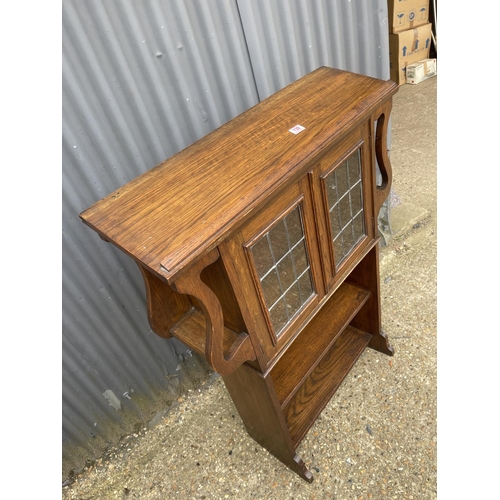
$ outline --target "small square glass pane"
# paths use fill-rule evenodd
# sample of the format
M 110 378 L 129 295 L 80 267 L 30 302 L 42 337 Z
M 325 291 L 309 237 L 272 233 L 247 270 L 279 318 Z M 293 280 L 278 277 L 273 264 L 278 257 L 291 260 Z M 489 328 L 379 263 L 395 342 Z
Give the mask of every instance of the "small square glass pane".
M 273 257 L 271 253 L 271 250 L 268 239 L 267 237 L 263 237 L 252 247 L 252 251 L 254 258 L 255 265 L 259 278 L 261 278 L 272 268 L 273 264 Z
M 328 206 L 331 207 L 335 205 L 337 203 L 338 199 L 336 186 L 335 181 L 335 175 L 330 175 L 325 178 L 326 187 L 328 202 Z
M 296 278 L 292 261 L 290 254 L 286 254 L 281 261 L 277 264 L 279 277 L 283 290 L 285 291 L 293 284 Z
M 351 188 L 361 177 L 360 162 L 360 150 L 358 149 L 355 153 L 350 156 L 347 161 L 348 163 L 348 167 L 349 183 Z
M 288 315 L 290 319 L 299 311 L 302 305 L 298 283 L 294 283 L 292 287 L 288 291 L 285 296 L 285 303 L 286 301 Z
M 288 243 L 287 232 L 283 220 L 281 220 L 273 227 L 269 233 L 269 237 L 271 241 L 272 248 L 275 260 L 278 261 L 288 252 L 289 247 Z
M 363 209 L 362 193 L 361 186 L 361 182 L 358 182 L 351 190 L 350 194 L 351 198 L 352 211 L 352 215 L 355 216 Z
M 308 271 L 301 276 L 298 281 L 301 299 L 303 303 L 313 294 L 312 282 L 308 269 Z
M 343 229 L 348 223 L 351 219 L 350 199 L 348 194 L 346 194 L 339 202 L 338 204 L 340 216 L 340 224 Z
M 364 227 L 363 214 L 361 213 L 357 215 L 353 221 L 354 235 L 355 243 L 357 243 L 364 235 Z
M 344 252 L 342 242 L 342 234 L 339 234 L 337 238 L 333 241 L 334 247 L 334 253 L 335 261 L 337 265 L 338 266 L 343 259 L 344 255 Z
M 279 332 L 285 327 L 288 322 L 288 317 L 286 311 L 286 305 L 284 299 L 281 299 L 269 312 L 270 314 L 271 322 L 275 331 L 275 332 Z
M 270 307 L 279 299 L 282 294 L 280 284 L 278 279 L 278 275 L 274 267 L 261 281 L 261 286 L 267 306 Z
M 347 162 L 345 161 L 335 169 L 335 176 L 336 180 L 337 190 L 338 197 L 340 197 L 347 192 L 349 188 L 348 184 L 347 167 Z
M 336 236 L 340 233 L 342 228 L 340 220 L 340 216 L 339 207 L 337 203 L 331 210 L 330 213 L 330 220 L 332 232 L 332 235 Z
M 352 222 L 349 222 L 345 227 L 342 233 L 344 249 L 348 252 L 351 250 L 354 245 L 353 226 Z
M 303 234 L 302 223 L 299 210 L 295 209 L 288 214 L 285 219 L 291 246 L 293 246 L 303 238 Z
M 292 251 L 292 255 L 294 263 L 295 273 L 296 271 L 297 276 L 301 275 L 308 267 L 308 261 L 306 251 L 305 243 L 303 240 L 294 247 Z

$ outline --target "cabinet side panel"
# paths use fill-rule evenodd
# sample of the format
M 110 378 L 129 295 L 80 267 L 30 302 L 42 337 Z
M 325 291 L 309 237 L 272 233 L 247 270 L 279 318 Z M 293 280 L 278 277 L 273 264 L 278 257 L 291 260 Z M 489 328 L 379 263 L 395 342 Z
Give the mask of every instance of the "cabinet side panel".
M 279 458 L 294 456 L 294 450 L 280 406 L 275 395 L 273 396 L 274 389 L 262 375 L 246 365 L 242 365 L 234 373 L 223 376 L 225 384 L 250 436 L 254 439 L 271 453 Z
M 236 407 L 250 436 L 279 460 L 307 481 L 312 482 L 312 476 L 302 460 L 295 452 L 283 413 L 280 407 L 273 387 L 269 377 L 266 378 L 261 374 L 244 364 L 231 374 L 223 376 L 224 381 Z

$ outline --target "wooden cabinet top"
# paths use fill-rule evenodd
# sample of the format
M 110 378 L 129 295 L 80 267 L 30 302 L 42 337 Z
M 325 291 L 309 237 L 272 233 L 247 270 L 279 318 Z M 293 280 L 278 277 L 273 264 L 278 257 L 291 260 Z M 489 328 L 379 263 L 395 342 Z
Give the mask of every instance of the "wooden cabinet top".
M 240 222 L 253 213 L 260 203 L 291 180 L 304 173 L 307 164 L 315 155 L 365 118 L 381 103 L 390 98 L 397 90 L 396 83 L 325 67 L 321 67 L 248 110 L 162 163 L 109 195 L 80 214 L 84 222 L 135 259 L 170 281 L 189 263 L 221 242 Z M 289 131 L 297 125 L 305 128 L 297 134 Z

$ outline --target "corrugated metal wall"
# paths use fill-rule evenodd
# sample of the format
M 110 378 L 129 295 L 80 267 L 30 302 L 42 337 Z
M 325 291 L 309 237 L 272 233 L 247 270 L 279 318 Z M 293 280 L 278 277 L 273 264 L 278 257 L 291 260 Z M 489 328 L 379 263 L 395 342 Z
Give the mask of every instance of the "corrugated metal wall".
M 387 1 L 359 0 L 315 0 L 277 1 L 255 0 L 238 0 L 242 21 L 254 72 L 260 100 L 265 98 L 304 75 L 323 65 L 360 73 L 383 79 L 389 79 L 389 63 L 387 9 Z
M 147 321 L 142 278 L 133 261 L 112 246 L 101 241 L 96 234 L 80 222 L 78 215 L 83 209 L 190 144 L 284 86 L 320 66 L 327 65 L 387 79 L 389 75 L 386 1 L 352 0 L 339 1 L 171 0 L 88 0 L 63 0 L 63 131 L 63 362 L 63 466 L 77 469 L 130 429 L 170 402 L 181 384 L 206 375 L 205 366 L 197 356 L 186 359 L 186 348 L 178 341 L 161 339 L 151 332 Z

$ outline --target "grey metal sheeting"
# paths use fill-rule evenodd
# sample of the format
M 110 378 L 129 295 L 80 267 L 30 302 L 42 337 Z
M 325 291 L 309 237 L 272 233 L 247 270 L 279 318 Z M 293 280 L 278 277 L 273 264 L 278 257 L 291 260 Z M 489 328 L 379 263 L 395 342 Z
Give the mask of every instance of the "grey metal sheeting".
M 146 417 L 163 394 L 168 394 L 178 382 L 175 375 L 184 372 L 186 349 L 179 341 L 157 338 L 148 325 L 142 278 L 133 261 L 115 248 L 103 242 L 77 218 L 82 210 L 298 78 L 320 66 L 325 65 L 389 79 L 386 0 L 305 1 L 223 0 L 214 1 L 176 0 L 105 0 L 63 0 L 62 148 L 63 168 L 63 330 L 62 343 L 63 403 L 63 466 L 78 469 Z M 186 377 L 194 376 L 188 368 Z

